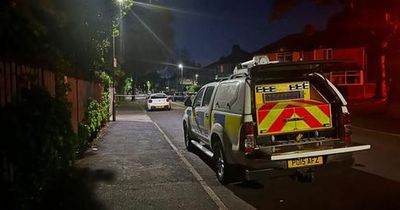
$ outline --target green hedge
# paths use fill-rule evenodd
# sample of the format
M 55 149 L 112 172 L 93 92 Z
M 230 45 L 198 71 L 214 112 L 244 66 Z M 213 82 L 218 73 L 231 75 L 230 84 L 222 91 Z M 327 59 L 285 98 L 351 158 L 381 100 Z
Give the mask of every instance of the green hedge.
M 1 191 L 6 195 L 5 209 L 13 208 L 22 209 L 28 209 L 37 204 L 40 203 L 46 191 L 56 184 L 57 177 L 68 172 L 73 162 L 75 152 L 72 150 L 76 141 L 76 136 L 73 131 L 71 125 L 69 105 L 65 99 L 55 98 L 51 97 L 47 91 L 37 88 L 29 90 L 23 90 L 13 99 L 12 103 L 0 110 L 0 119 L 2 123 L 0 127 L 0 132 L 2 136 L 0 143 L 0 158 L 3 163 L 1 182 Z
M 104 92 L 100 101 L 93 99 L 89 99 L 87 110 L 85 114 L 85 120 L 80 123 L 78 131 L 78 142 L 76 146 L 76 151 L 81 155 L 85 151 L 97 134 L 103 125 L 104 126 L 108 121 L 110 116 L 109 111 L 109 102 L 108 93 Z
M 29 90 L 23 90 L 13 99 L 12 103 L 0 109 L 0 132 L 2 137 L 0 141 L 0 179 L 0 196 L 7 202 L 2 202 L 3 209 L 29 209 L 42 205 L 43 199 L 57 190 L 58 181 L 64 179 L 70 171 L 73 161 L 85 151 L 102 126 L 106 124 L 109 118 L 109 106 L 108 93 L 104 93 L 100 101 L 89 99 L 85 120 L 79 126 L 78 134 L 74 134 L 71 124 L 71 118 L 70 105 L 65 98 L 52 98 L 46 90 L 35 88 Z

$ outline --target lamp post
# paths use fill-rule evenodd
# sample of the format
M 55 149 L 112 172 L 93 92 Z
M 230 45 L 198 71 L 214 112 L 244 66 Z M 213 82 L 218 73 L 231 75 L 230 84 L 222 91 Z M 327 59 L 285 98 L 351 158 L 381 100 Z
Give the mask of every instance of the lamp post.
M 178 66 L 180 70 L 181 75 L 180 84 L 183 85 L 183 65 L 182 64 L 178 64 Z
M 116 57 L 116 47 L 114 29 L 112 32 L 112 52 L 113 56 L 112 63 L 112 103 L 112 120 L 115 121 L 116 121 L 115 98 L 115 93 L 116 95 L 115 86 L 115 72 L 118 65 L 118 61 Z M 122 5 L 124 0 L 117 0 L 117 1 L 119 4 L 119 21 L 120 21 L 118 30 L 119 32 L 120 39 L 121 39 L 120 32 L 121 34 L 120 26 L 121 28 L 122 10 Z M 120 40 L 120 44 L 121 46 L 121 42 Z M 120 48 L 122 47 L 120 46 L 119 46 Z
M 115 53 L 115 36 L 116 35 L 112 34 L 113 51 L 112 70 L 112 120 L 115 121 L 116 121 L 115 101 L 115 73 L 117 65 L 117 61 Z
M 198 76 L 200 75 L 196 74 L 195 75 L 195 83 L 197 86 L 198 82 Z

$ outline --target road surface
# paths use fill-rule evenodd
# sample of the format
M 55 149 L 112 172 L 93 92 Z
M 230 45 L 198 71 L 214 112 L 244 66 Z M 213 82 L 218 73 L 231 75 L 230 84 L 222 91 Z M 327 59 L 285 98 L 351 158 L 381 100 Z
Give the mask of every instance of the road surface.
M 89 152 L 87 156 L 76 164 L 78 168 L 91 172 L 84 174 L 85 180 L 90 180 L 90 186 L 87 191 L 92 194 L 90 206 L 100 209 L 253 209 L 370 209 L 400 209 L 399 194 L 400 196 L 399 161 L 400 137 L 358 128 L 354 129 L 354 141 L 372 144 L 373 150 L 356 155 L 356 167 L 344 169 L 334 166 L 327 166 L 319 168 L 316 172 L 316 180 L 311 183 L 298 182 L 288 176 L 278 176 L 272 175 L 255 182 L 242 182 L 234 183 L 224 186 L 217 181 L 211 159 L 197 151 L 191 153 L 186 151 L 183 140 L 182 120 L 183 107 L 174 105 L 172 111 L 157 111 L 147 112 L 140 106 L 122 106 L 117 117 L 117 122 L 110 123 L 100 140 L 96 151 Z M 99 175 L 107 179 L 92 180 Z

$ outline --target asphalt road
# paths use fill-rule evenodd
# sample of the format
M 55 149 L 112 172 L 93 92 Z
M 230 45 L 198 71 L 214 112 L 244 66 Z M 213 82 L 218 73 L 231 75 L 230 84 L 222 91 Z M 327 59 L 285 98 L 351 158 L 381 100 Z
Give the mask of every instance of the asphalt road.
M 249 209 L 253 208 L 262 209 L 348 209 L 400 209 L 399 197 L 400 193 L 400 155 L 400 137 L 358 128 L 354 128 L 353 141 L 372 144 L 373 150 L 357 153 L 355 167 L 346 169 L 335 166 L 326 166 L 316 170 L 316 180 L 311 183 L 304 183 L 296 181 L 288 176 L 270 176 L 256 182 L 244 183 L 235 183 L 224 186 L 220 185 L 216 179 L 211 160 L 200 152 L 190 153 L 185 150 L 183 141 L 182 118 L 184 108 L 175 105 L 171 111 L 160 111 L 147 113 L 153 121 L 157 123 L 193 166 L 229 209 Z
M 159 111 L 145 112 L 143 106 L 136 105 L 121 106 L 118 112 L 117 122 L 113 122 L 103 131 L 95 149 L 87 153 L 86 157 L 77 162 L 76 167 L 79 172 L 75 183 L 80 190 L 73 189 L 68 195 L 63 207 L 65 209 L 224 209 L 312 209 L 375 209 L 396 210 L 400 209 L 399 197 L 400 193 L 400 182 L 397 177 L 400 173 L 398 152 L 400 137 L 392 136 L 386 134 L 360 129 L 355 129 L 354 140 L 369 142 L 378 148 L 356 155 L 356 166 L 352 168 L 342 168 L 335 166 L 326 166 L 319 168 L 316 172 L 316 180 L 311 183 L 297 182 L 289 176 L 271 175 L 255 182 L 242 182 L 234 183 L 224 186 L 217 181 L 211 160 L 199 151 L 193 153 L 187 152 L 184 146 L 182 124 L 181 120 L 184 108 L 174 105 L 172 111 Z

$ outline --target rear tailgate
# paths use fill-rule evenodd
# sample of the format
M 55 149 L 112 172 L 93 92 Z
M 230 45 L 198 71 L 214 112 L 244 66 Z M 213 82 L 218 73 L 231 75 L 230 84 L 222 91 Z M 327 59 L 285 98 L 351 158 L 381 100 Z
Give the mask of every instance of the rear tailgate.
M 271 139 L 271 136 L 285 135 L 292 138 L 283 143 L 266 145 L 259 145 L 259 150 L 268 156 L 274 161 L 287 161 L 288 168 L 292 168 L 325 164 L 327 160 L 327 156 L 346 153 L 350 153 L 358 151 L 370 149 L 370 145 L 362 145 L 355 143 L 345 142 L 341 139 L 333 136 L 329 137 L 318 136 L 303 138 L 303 134 L 311 131 L 333 129 L 332 118 L 332 108 L 330 103 L 322 96 L 316 98 L 316 89 L 312 87 L 313 92 L 311 94 L 311 84 L 307 81 L 297 81 L 293 82 L 265 84 L 255 84 L 255 103 L 257 122 L 257 130 L 258 138 L 267 138 Z
M 255 86 L 255 92 L 256 110 L 258 134 L 259 136 L 265 135 L 280 134 L 316 130 L 327 129 L 332 128 L 331 106 L 329 103 L 320 101 L 310 100 L 310 85 L 308 81 L 300 81 L 298 82 L 271 84 L 263 84 Z

